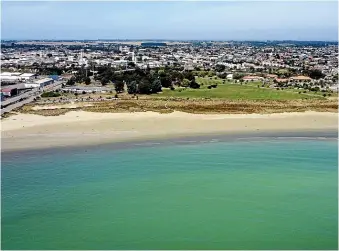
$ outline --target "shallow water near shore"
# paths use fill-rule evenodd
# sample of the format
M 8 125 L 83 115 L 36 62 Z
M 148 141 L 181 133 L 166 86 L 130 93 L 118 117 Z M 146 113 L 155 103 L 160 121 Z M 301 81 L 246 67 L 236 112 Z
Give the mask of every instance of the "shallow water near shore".
M 193 140 L 182 144 L 163 144 L 159 142 L 141 142 L 133 147 L 90 147 L 64 151 L 58 150 L 23 152 L 2 157 L 2 249 L 174 249 L 338 249 L 337 160 L 337 140 L 309 138 L 264 138 L 221 141 L 207 138 L 198 142 Z

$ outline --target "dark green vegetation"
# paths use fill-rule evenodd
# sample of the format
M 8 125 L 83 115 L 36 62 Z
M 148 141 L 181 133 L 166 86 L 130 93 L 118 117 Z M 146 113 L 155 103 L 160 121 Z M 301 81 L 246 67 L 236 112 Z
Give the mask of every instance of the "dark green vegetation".
M 114 84 L 116 92 L 120 93 L 124 91 L 124 85 L 128 86 L 127 87 L 128 94 L 149 94 L 161 92 L 163 88 L 167 88 L 174 89 L 174 86 L 180 86 L 186 78 L 187 87 L 193 88 L 195 89 L 200 87 L 195 81 L 194 73 L 185 71 L 181 68 L 171 68 L 167 67 L 158 69 L 152 69 L 148 68 L 144 70 L 137 68 L 132 71 L 125 71 L 115 72 L 112 68 L 108 67 L 102 67 L 98 69 L 98 74 L 94 78 L 95 80 L 100 81 L 102 85 L 106 85 L 110 83 Z
M 84 81 L 86 85 L 89 85 L 91 83 L 91 79 L 88 77 L 84 79 L 86 80 Z
M 45 92 L 41 94 L 41 97 L 59 97 L 62 95 L 60 93 L 56 92 Z
M 153 47 L 164 46 L 168 45 L 166 43 L 158 42 L 145 42 L 140 44 L 142 45 L 140 46 L 145 47 Z

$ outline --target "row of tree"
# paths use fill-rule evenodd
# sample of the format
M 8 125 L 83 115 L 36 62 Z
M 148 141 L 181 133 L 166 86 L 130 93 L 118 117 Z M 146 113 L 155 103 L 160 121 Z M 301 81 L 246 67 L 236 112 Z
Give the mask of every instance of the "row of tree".
M 148 68 L 144 70 L 136 67 L 134 71 L 129 71 L 117 72 L 113 71 L 111 67 L 102 67 L 95 76 L 95 80 L 100 81 L 103 86 L 113 81 L 115 88 L 116 92 L 119 93 L 124 91 L 124 87 L 126 84 L 128 93 L 133 94 L 139 93 L 142 94 L 148 94 L 160 92 L 162 88 L 169 88 L 173 89 L 175 85 L 183 86 L 193 88 L 198 88 L 201 86 L 195 82 L 195 78 L 192 72 L 185 71 L 172 67 L 167 67 L 156 69 L 152 69 Z

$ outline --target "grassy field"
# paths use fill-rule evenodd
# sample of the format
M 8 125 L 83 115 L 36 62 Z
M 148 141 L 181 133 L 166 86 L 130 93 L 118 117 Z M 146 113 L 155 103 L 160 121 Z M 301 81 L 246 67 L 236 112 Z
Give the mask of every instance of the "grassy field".
M 325 93 L 320 92 L 316 93 L 302 90 L 290 89 L 278 90 L 266 87 L 262 87 L 262 83 L 252 82 L 245 84 L 227 82 L 223 83 L 223 79 L 197 78 L 197 82 L 202 85 L 200 89 L 186 89 L 178 87 L 173 91 L 166 89 L 161 93 L 150 95 L 137 95 L 138 99 L 132 95 L 125 93 L 118 94 L 119 100 L 113 100 L 115 93 L 110 93 L 82 94 L 77 96 L 69 93 L 63 95 L 63 98 L 67 97 L 71 101 L 77 98 L 80 105 L 75 108 L 67 108 L 63 107 L 44 110 L 36 110 L 32 108 L 40 103 L 38 102 L 27 105 L 17 110 L 19 112 L 37 114 L 47 116 L 56 116 L 70 111 L 79 110 L 94 112 L 132 112 L 153 111 L 163 113 L 170 113 L 174 111 L 180 111 L 192 113 L 219 113 L 236 114 L 294 112 L 315 111 L 338 112 L 338 107 L 336 94 L 332 94 L 331 98 L 321 96 Z M 42 100 L 52 100 L 57 101 L 52 106 L 58 105 L 58 102 L 62 97 L 55 98 L 43 98 Z M 104 101 L 86 100 L 87 97 L 104 99 Z M 214 84 L 218 84 L 217 88 L 208 89 L 207 87 Z M 87 106 L 81 105 L 89 102 L 92 106 Z
M 219 79 L 215 79 L 203 78 L 198 77 L 196 80 L 201 85 L 200 89 L 181 88 L 177 88 L 173 91 L 167 89 L 160 93 L 153 96 L 165 97 L 198 98 L 226 99 L 233 100 L 284 100 L 307 99 L 324 99 L 321 93 L 317 94 L 312 93 L 312 95 L 305 93 L 301 93 L 297 90 L 278 90 L 266 87 L 261 87 L 262 83 L 255 82 L 251 82 L 246 84 L 234 83 L 227 82 L 223 83 L 223 80 Z M 208 89 L 207 87 L 214 84 L 218 84 L 217 88 Z M 260 88 L 257 88 L 259 84 Z

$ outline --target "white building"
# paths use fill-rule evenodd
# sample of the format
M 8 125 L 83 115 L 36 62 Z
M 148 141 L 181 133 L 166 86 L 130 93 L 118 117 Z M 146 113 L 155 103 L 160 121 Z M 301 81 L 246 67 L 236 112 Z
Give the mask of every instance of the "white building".
M 40 88 L 40 84 L 34 83 L 25 83 L 24 86 L 26 88 Z
M 22 74 L 23 73 L 17 72 L 3 72 L 2 71 L 1 76 L 18 76 Z
M 42 79 L 35 81 L 33 85 L 35 84 L 36 86 L 41 88 L 42 87 L 52 84 L 54 81 L 52 78 L 45 78 L 43 79 Z
M 233 79 L 233 74 L 229 74 L 225 77 L 228 79 Z
M 338 84 L 336 85 L 330 86 L 329 89 L 335 92 L 338 92 L 339 89 L 339 85 Z
M 1 75 L 1 77 L 7 76 L 11 76 L 11 73 L 9 72 L 2 72 Z
M 125 46 L 124 47 L 120 46 L 119 49 L 120 52 L 123 53 L 128 53 L 129 51 L 129 47 Z
M 24 73 L 19 76 L 22 80 L 25 80 L 34 79 L 35 76 L 37 76 L 33 73 Z
M 5 76 L 1 75 L 0 77 L 0 81 L 3 82 L 12 82 L 10 83 L 19 81 L 22 79 L 18 76 L 17 76 L 3 75 Z

